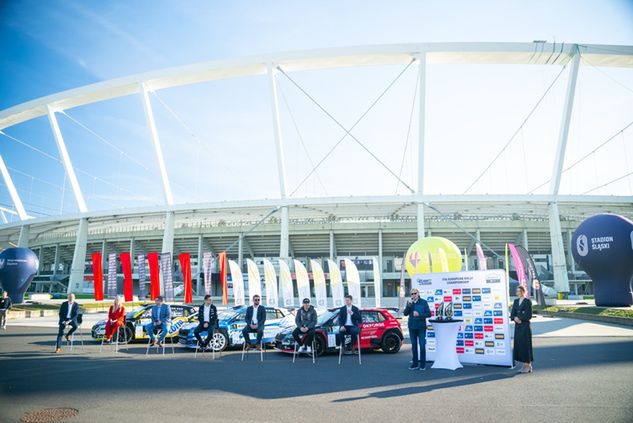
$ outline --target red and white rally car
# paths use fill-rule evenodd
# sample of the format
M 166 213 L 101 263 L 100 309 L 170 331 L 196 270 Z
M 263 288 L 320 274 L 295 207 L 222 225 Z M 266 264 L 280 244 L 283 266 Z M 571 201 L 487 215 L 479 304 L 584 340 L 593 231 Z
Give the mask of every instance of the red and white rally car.
M 401 348 L 404 338 L 399 321 L 386 309 L 380 308 L 361 308 L 362 324 L 360 325 L 361 349 L 380 349 L 384 352 L 390 354 L 397 353 Z M 318 356 L 337 350 L 336 339 L 339 332 L 338 317 L 339 308 L 333 308 L 320 313 L 318 317 L 315 332 L 316 351 Z M 278 333 L 275 340 L 275 347 L 284 352 L 290 353 L 294 352 L 295 341 L 291 334 L 296 327 L 291 326 Z

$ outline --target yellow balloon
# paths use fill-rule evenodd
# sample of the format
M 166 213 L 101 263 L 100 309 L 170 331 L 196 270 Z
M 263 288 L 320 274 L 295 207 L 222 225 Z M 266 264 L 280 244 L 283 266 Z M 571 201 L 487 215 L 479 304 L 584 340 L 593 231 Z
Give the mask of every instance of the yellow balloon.
M 405 267 L 410 277 L 416 274 L 447 272 L 456 272 L 461 270 L 462 266 L 462 257 L 461 252 L 457 246 L 451 241 L 442 237 L 426 237 L 417 241 L 410 246 L 405 257 Z

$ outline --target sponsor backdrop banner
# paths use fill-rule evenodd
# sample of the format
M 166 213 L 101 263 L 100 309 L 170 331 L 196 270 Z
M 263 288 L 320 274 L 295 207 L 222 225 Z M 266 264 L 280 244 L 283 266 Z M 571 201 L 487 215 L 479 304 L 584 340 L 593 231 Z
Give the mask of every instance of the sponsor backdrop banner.
M 455 319 L 463 320 L 458 333 L 456 348 L 461 363 L 467 363 L 512 366 L 512 352 L 508 311 L 508 295 L 505 275 L 502 270 L 490 270 L 486 271 L 477 271 L 423 274 L 414 275 L 411 286 L 418 288 L 422 297 L 427 300 L 433 314 L 435 310 L 435 304 L 452 303 Z M 430 323 L 427 328 L 426 346 L 428 360 L 435 360 L 435 334 Z
M 103 292 L 103 280 L 102 257 L 101 252 L 96 252 L 92 254 L 93 284 L 94 282 L 94 299 L 97 301 L 101 301 L 104 299 Z
M 124 277 L 124 299 L 126 302 L 133 301 L 133 289 L 132 270 L 131 257 L 129 252 L 122 252 L 120 255 L 120 259 L 123 273 Z
M 342 307 L 344 303 L 344 290 L 343 286 L 341 273 L 339 268 L 337 264 L 332 260 L 328 260 L 328 268 L 330 277 L 330 281 L 331 293 L 334 307 Z
M 261 278 L 259 270 L 255 262 L 251 259 L 247 259 L 248 283 L 248 288 L 249 292 L 248 297 L 250 300 L 255 295 L 259 295 L 261 299 Z
M 137 258 L 138 266 L 139 288 L 139 298 L 142 299 L 146 297 L 146 290 L 145 283 L 146 285 L 147 276 L 145 264 L 145 254 L 138 254 Z
M 314 287 L 315 285 L 316 308 L 327 308 L 327 291 L 326 286 L 325 275 L 323 270 L 320 264 L 315 260 L 310 260 L 310 263 L 313 275 Z
M 295 272 L 296 276 L 299 299 L 300 305 L 304 298 L 310 298 L 310 289 L 309 278 L 308 273 L 304 265 L 298 260 L 294 260 Z
M 277 278 L 275 270 L 273 264 L 268 260 L 264 258 L 264 276 L 266 295 L 266 305 L 269 307 L 278 307 L 278 297 Z
M 190 253 L 181 253 L 179 256 L 184 285 L 184 303 L 189 304 L 193 302 L 192 287 L 191 262 Z
M 236 262 L 232 260 L 228 260 L 232 281 L 233 288 L 234 304 L 236 306 L 240 306 L 245 305 L 245 301 L 244 284 L 242 272 L 239 266 Z
M 373 274 L 374 282 L 375 300 L 375 304 L 380 309 L 381 305 L 382 283 L 381 272 L 378 260 L 378 258 L 373 258 Z
M 283 260 L 279 260 L 280 276 L 280 284 L 283 300 L 283 307 L 294 307 L 294 293 L 292 279 L 290 270 L 288 264 Z
M 174 301 L 173 276 L 172 253 L 160 253 L 161 272 L 162 272 L 165 301 L 169 302 Z
M 150 276 L 150 299 L 153 301 L 157 297 L 161 295 L 160 290 L 159 262 L 157 252 L 153 252 L 148 254 L 148 261 Z
M 210 252 L 205 252 L 203 255 L 203 261 L 204 283 L 205 295 L 211 295 L 212 285 L 212 272 L 213 254 Z
M 353 261 L 349 259 L 344 259 L 345 264 L 346 276 L 349 294 L 353 296 L 353 304 L 360 308 L 361 306 L 361 299 L 360 278 L 359 273 L 356 266 Z
M 108 298 L 114 298 L 117 294 L 117 272 L 116 253 L 109 253 L 108 258 Z

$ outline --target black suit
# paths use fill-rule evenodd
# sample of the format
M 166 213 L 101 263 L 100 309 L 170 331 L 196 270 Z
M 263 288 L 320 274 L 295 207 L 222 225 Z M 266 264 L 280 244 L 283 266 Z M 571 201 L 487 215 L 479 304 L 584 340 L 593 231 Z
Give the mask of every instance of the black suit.
M 256 318 L 257 320 L 257 328 L 253 330 L 250 326 L 253 322 L 253 311 L 254 307 L 250 305 L 247 309 L 245 319 L 246 325 L 242 332 L 246 343 L 250 343 L 250 333 L 257 333 L 256 344 L 260 343 L 263 337 L 266 317 L 266 310 L 263 305 L 258 306 Z
M 61 306 L 59 312 L 59 323 L 58 321 L 59 328 L 57 338 L 56 347 L 59 348 L 61 344 L 62 339 L 64 330 L 67 325 L 70 325 L 71 327 L 66 336 L 70 336 L 77 330 L 78 326 L 77 318 L 79 313 L 79 307 L 78 303 L 74 302 L 73 303 L 70 310 L 70 318 L 68 317 L 69 305 L 68 301 L 65 301 Z
M 199 307 L 198 317 L 199 323 L 194 331 L 194 335 L 198 341 L 200 345 L 207 347 L 213 335 L 214 330 L 217 326 L 217 310 L 216 306 L 212 304 L 210 305 L 209 316 L 207 320 L 205 320 L 204 311 L 204 304 Z M 204 342 L 202 341 L 200 333 L 204 331 L 208 332 L 206 338 Z M 206 329 L 204 326 L 205 322 L 207 325 Z
M 349 337 L 353 337 L 360 334 L 360 330 L 359 326 L 362 322 L 362 317 L 360 311 L 357 306 L 351 305 L 351 325 L 347 325 L 347 318 L 348 314 L 347 309 L 347 305 L 343 305 L 339 310 L 338 316 L 338 320 L 339 326 L 345 328 L 345 332 L 340 332 L 338 338 L 338 343 L 340 346 L 342 335 Z M 352 338 L 349 343 L 348 348 L 351 348 L 355 340 Z M 348 341 L 345 342 L 348 344 Z
M 8 297 L 4 298 L 0 297 L 0 327 L 5 328 L 6 324 L 6 320 L 7 314 L 9 310 L 12 306 L 12 303 L 10 297 Z

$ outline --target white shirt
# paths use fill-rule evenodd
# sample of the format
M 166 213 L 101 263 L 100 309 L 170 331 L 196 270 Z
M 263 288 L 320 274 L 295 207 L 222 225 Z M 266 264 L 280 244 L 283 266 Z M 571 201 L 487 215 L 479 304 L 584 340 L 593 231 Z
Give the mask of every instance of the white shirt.
M 352 308 L 351 306 L 347 306 L 347 317 L 346 321 L 345 326 L 353 326 L 352 320 L 351 315 L 352 317 Z
M 203 315 L 203 321 L 205 322 L 209 322 L 210 320 L 210 305 L 205 304 L 204 306 Z
M 253 313 L 252 320 L 252 324 L 257 325 L 258 323 L 257 315 L 257 311 L 259 306 L 253 306 Z
M 74 303 L 70 303 L 69 301 L 68 305 L 67 320 L 69 320 L 71 319 L 72 307 Z

